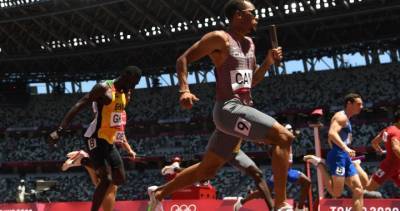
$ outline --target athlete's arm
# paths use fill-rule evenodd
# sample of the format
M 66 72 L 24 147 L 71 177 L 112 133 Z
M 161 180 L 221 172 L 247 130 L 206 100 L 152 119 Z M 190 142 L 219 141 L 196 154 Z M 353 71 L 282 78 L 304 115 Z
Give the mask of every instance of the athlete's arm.
M 400 139 L 399 139 L 395 137 L 393 138 L 392 138 L 391 142 L 391 146 L 394 153 L 397 157 L 398 158 L 400 159 Z
M 262 64 L 255 70 L 254 75 L 252 81 L 252 87 L 256 86 L 258 83 L 262 81 L 265 77 L 266 72 L 270 69 L 271 65 L 275 63 L 275 61 L 281 61 L 283 57 L 283 55 L 282 48 L 280 47 L 277 48 L 268 50 L 268 52 Z
M 108 88 L 101 84 L 96 84 L 89 93 L 88 93 L 79 100 L 78 101 L 67 113 L 62 121 L 60 125 L 60 128 L 66 128 L 79 111 L 81 111 L 85 106 L 90 105 L 93 101 L 97 101 L 101 96 L 104 96 Z
M 352 157 L 356 156 L 355 155 L 355 151 L 351 149 L 344 143 L 339 134 L 339 131 L 346 125 L 347 119 L 345 115 L 338 113 L 333 116 L 328 134 L 328 139 L 334 143 L 349 154 Z
M 371 144 L 374 150 L 379 153 L 382 154 L 383 154 L 384 151 L 383 150 L 380 145 L 380 144 L 382 141 L 382 136 L 383 132 L 380 132 L 371 142 Z
M 123 143 L 122 141 L 122 147 L 128 154 L 130 158 L 131 156 L 134 160 L 136 157 L 136 153 L 134 151 L 131 147 L 129 143 L 126 138 L 125 136 Z
M 198 41 L 194 44 L 181 55 L 177 60 L 176 65 L 179 83 L 180 90 L 179 91 L 181 94 L 180 99 L 180 103 L 183 108 L 189 109 L 193 106 L 193 101 L 198 101 L 198 99 L 195 95 L 191 94 L 189 88 L 187 80 L 188 72 L 188 64 L 198 60 L 216 51 L 222 50 L 224 46 L 226 46 L 225 34 L 221 31 L 215 31 L 206 34 Z

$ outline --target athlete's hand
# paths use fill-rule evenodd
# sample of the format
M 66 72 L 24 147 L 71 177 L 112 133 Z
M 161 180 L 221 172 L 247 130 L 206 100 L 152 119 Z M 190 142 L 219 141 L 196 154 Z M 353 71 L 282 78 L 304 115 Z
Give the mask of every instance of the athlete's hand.
M 131 159 L 135 159 L 136 157 L 136 153 L 132 150 L 131 149 L 128 153 L 128 155 Z
M 281 47 L 277 47 L 279 48 L 269 49 L 265 59 L 265 62 L 270 65 L 275 64 L 279 64 L 283 58 L 283 52 Z
M 161 171 L 161 174 L 164 175 L 171 174 L 175 173 L 174 168 L 172 165 L 168 165 L 164 167 L 163 167 Z
M 377 154 L 381 156 L 386 154 L 386 150 L 384 150 L 380 147 L 376 149 L 375 149 Z
M 63 132 L 63 128 L 59 127 L 61 128 L 58 128 L 58 129 L 54 131 L 49 134 L 48 142 L 51 147 L 57 147 L 58 145 L 59 140 Z
M 180 104 L 183 109 L 191 109 L 195 101 L 196 102 L 200 100 L 193 94 L 189 92 L 183 92 L 185 93 L 181 93 L 179 101 L 180 101 Z
M 345 152 L 349 154 L 350 157 L 355 157 L 356 154 L 355 151 L 347 147 L 345 148 Z

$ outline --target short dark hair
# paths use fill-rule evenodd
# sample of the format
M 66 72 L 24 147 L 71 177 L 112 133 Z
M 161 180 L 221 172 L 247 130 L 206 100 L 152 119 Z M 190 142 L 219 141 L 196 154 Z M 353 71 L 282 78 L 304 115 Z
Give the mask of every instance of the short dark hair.
M 400 109 L 398 109 L 398 110 L 394 112 L 393 122 L 395 123 L 400 122 Z
M 356 93 L 351 93 L 347 94 L 344 98 L 344 104 L 345 108 L 348 102 L 354 103 L 356 98 L 361 98 L 361 95 L 360 95 Z
M 128 66 L 124 68 L 121 72 L 121 76 L 125 75 L 134 76 L 138 78 L 140 78 L 142 74 L 142 71 L 139 67 L 135 66 Z
M 229 0 L 224 6 L 224 14 L 227 19 L 228 17 L 228 20 L 231 20 L 233 17 L 236 11 L 240 10 L 244 10 L 245 9 L 245 5 L 244 3 L 245 1 L 250 2 L 252 1 L 248 0 Z

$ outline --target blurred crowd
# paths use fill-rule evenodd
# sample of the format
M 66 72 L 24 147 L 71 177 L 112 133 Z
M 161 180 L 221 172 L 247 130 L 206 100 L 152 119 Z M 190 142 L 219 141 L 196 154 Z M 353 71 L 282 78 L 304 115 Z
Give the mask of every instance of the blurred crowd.
M 253 91 L 255 107 L 279 119 L 283 116 L 293 116 L 284 120 L 287 123 L 291 123 L 298 132 L 293 148 L 294 157 L 299 160 L 305 154 L 314 150 L 313 129 L 307 126 L 306 121 L 300 121 L 292 115 L 321 107 L 326 111 L 325 120 L 335 111 L 341 109 L 344 94 L 351 91 L 360 93 L 364 100 L 366 110 L 371 111 L 353 123 L 353 147 L 368 147 L 372 139 L 379 131 L 390 123 L 390 112 L 400 101 L 397 87 L 400 80 L 399 64 L 389 64 L 371 67 L 365 67 L 335 71 L 328 71 L 301 73 L 269 77 Z M 184 111 L 179 108 L 177 87 L 167 87 L 135 90 L 132 104 L 127 107 L 128 119 L 128 127 L 144 123 L 162 125 L 163 123 L 180 122 L 184 125 L 195 120 L 194 127 L 190 130 L 159 131 L 156 133 L 150 129 L 144 128 L 145 132 L 138 135 L 128 131 L 128 141 L 140 156 L 160 157 L 166 160 L 172 156 L 179 155 L 190 159 L 203 153 L 213 128 L 204 127 L 201 121 L 207 121 L 211 124 L 212 109 L 214 100 L 214 83 L 191 85 L 191 90 L 201 100 L 189 111 Z M 83 95 L 79 94 L 68 94 L 64 95 L 35 95 L 22 107 L 0 107 L 1 122 L 0 162 L 63 161 L 68 152 L 84 148 L 83 132 L 94 116 L 89 108 L 78 115 L 72 123 L 72 131 L 63 136 L 59 147 L 50 151 L 46 143 L 48 130 L 57 127 L 65 113 Z M 76 201 L 89 200 L 94 188 L 85 172 L 81 171 L 72 173 L 32 174 L 24 176 L 28 201 Z M 154 185 L 154 181 L 163 181 L 159 169 L 148 169 L 144 170 L 128 170 L 128 183 L 119 188 L 118 200 L 146 199 L 145 190 L 148 185 Z M 211 183 L 217 188 L 219 197 L 244 195 L 253 185 L 251 179 L 232 168 L 225 167 Z M 0 202 L 14 202 L 21 177 L 16 174 L 5 174 L 0 177 Z M 34 193 L 35 182 L 38 178 L 58 181 L 54 188 L 44 193 Z M 381 188 L 385 197 L 400 197 L 399 190 L 389 183 Z M 241 149 L 246 152 L 265 152 L 266 149 L 245 141 Z M 327 122 L 320 130 L 322 148 L 327 149 Z M 370 174 L 377 166 L 377 162 L 364 164 Z M 289 197 L 296 197 L 297 187 L 289 187 Z M 270 166 L 262 166 L 266 176 L 271 174 Z M 231 183 L 238 184 L 232 188 Z

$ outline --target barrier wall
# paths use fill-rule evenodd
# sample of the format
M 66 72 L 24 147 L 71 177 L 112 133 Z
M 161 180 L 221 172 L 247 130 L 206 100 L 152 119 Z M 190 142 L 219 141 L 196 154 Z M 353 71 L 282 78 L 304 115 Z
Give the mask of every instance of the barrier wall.
M 227 200 L 219 200 L 205 199 L 203 200 L 165 200 L 163 203 L 165 211 L 232 211 L 232 208 L 235 201 Z M 90 202 L 54 202 L 52 203 L 40 203 L 0 204 L 0 211 L 86 211 L 90 210 Z M 363 211 L 400 211 L 400 199 L 366 199 L 364 202 L 364 207 Z M 321 207 L 320 208 L 321 211 L 351 211 L 351 200 L 349 199 L 336 200 L 328 199 L 323 199 L 320 203 Z M 147 207 L 147 201 L 118 201 L 116 204 L 115 211 L 145 211 Z M 264 211 L 268 210 L 263 200 L 253 200 L 244 206 L 240 211 Z
M 232 211 L 233 205 L 236 201 L 228 200 L 224 200 L 203 199 L 199 200 L 167 200 L 163 201 L 164 211 L 212 211 L 216 210 L 221 211 Z M 90 202 L 54 202 L 52 203 L 12 204 L 0 204 L 0 211 L 86 211 L 90 210 Z M 147 207 L 147 201 L 118 201 L 116 204 L 115 211 L 146 211 Z M 242 211 L 263 211 L 268 210 L 263 200 L 253 200 L 246 205 Z
M 364 206 L 363 211 L 400 211 L 400 199 L 364 199 Z M 320 210 L 323 211 L 350 211 L 351 209 L 352 203 L 351 199 L 340 199 L 336 200 L 330 199 L 322 199 L 320 202 Z

